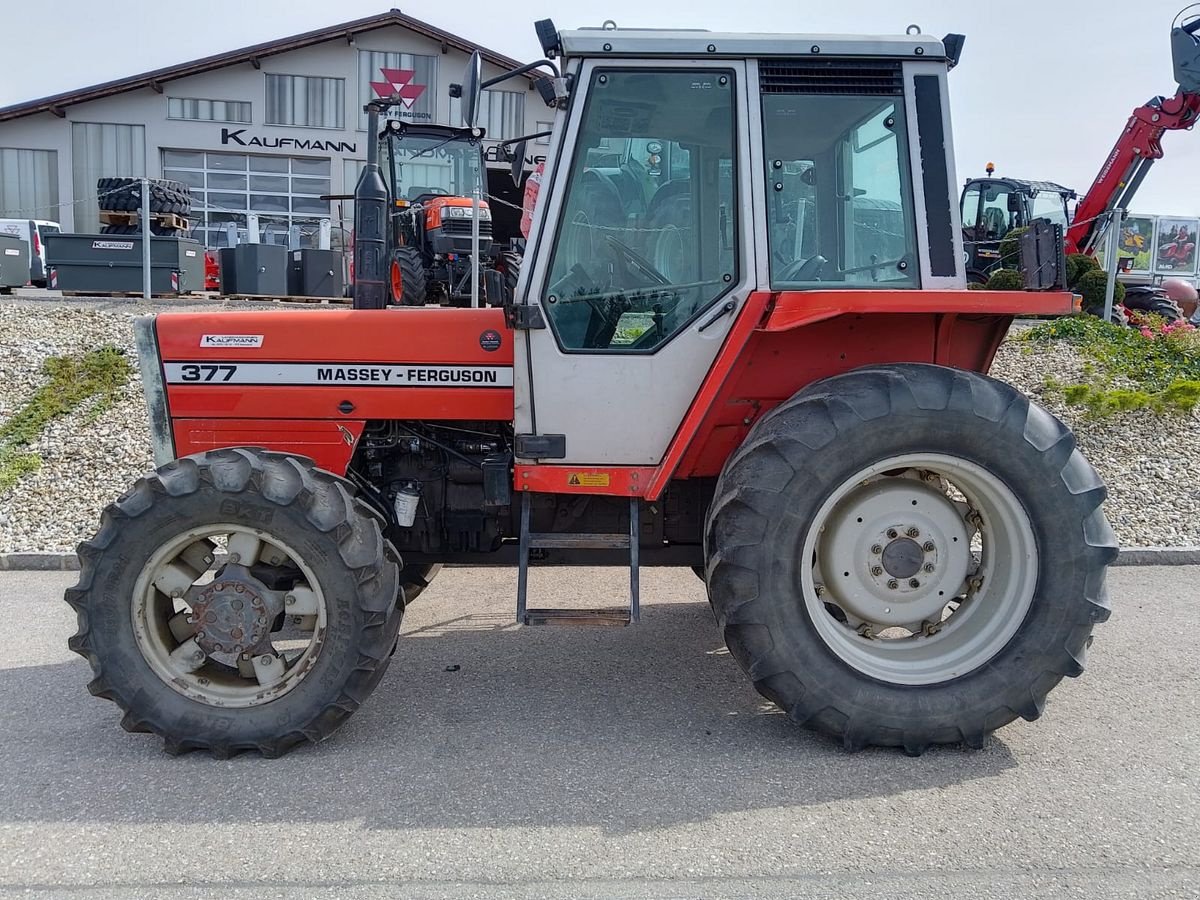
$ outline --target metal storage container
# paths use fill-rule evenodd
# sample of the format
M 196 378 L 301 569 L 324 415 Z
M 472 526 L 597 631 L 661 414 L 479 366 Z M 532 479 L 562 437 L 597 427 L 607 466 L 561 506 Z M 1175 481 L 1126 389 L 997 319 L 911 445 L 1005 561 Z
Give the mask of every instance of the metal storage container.
M 30 249 L 27 241 L 5 234 L 0 234 L 0 289 L 6 292 L 12 288 L 26 285 L 30 279 Z
M 288 252 L 285 247 L 268 244 L 241 244 L 235 247 L 220 249 L 220 270 L 221 292 L 225 294 L 276 296 L 285 296 L 288 292 Z
M 291 251 L 288 274 L 288 293 L 294 296 L 339 298 L 343 296 L 342 262 L 340 253 L 331 250 L 304 249 Z
M 143 286 L 142 261 L 142 235 L 56 234 L 46 238 L 47 265 L 49 270 L 49 286 L 63 291 L 140 293 Z M 204 249 L 198 241 L 179 237 L 151 236 L 151 291 L 156 294 L 182 293 L 204 290 Z

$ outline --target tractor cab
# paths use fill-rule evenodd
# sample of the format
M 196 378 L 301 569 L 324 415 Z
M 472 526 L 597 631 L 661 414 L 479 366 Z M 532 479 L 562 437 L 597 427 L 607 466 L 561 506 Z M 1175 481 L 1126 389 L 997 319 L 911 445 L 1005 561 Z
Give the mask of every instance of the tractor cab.
M 428 302 L 454 305 L 469 302 L 474 210 L 479 203 L 478 254 L 488 255 L 492 246 L 491 213 L 485 200 L 486 188 L 481 129 L 409 124 L 398 120 L 389 120 L 380 134 L 379 161 L 387 191 L 388 237 L 391 248 L 388 284 L 393 305 L 423 305 Z
M 1003 177 L 992 177 L 993 167 L 989 164 L 987 177 L 967 180 L 961 196 L 964 252 L 969 282 L 983 283 L 1001 263 L 1000 241 L 1013 229 L 1027 226 L 1040 219 L 1061 227 L 1065 235 L 1070 223 L 1068 203 L 1077 196 L 1073 190 L 1052 182 L 1034 181 Z

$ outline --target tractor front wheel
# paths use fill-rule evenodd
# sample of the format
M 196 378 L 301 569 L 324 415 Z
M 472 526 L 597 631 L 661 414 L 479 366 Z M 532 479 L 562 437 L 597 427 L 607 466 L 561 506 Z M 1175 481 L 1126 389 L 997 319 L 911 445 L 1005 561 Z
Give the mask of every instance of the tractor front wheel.
M 762 417 L 720 476 L 706 526 L 707 589 L 728 647 L 760 692 L 797 721 L 839 738 L 850 751 L 869 745 L 901 747 L 915 756 L 932 744 L 963 742 L 980 747 L 987 733 L 1020 716 L 1031 721 L 1041 714 L 1047 693 L 1065 676 L 1080 675 L 1094 625 L 1109 618 L 1104 574 L 1118 547 L 1100 508 L 1107 492 L 1098 475 L 1075 448 L 1074 437 L 1062 423 L 1009 386 L 974 373 L 927 365 L 898 365 L 859 370 L 815 384 Z
M 383 675 L 396 640 L 403 608 L 396 553 L 382 536 L 379 517 L 353 495 L 353 486 L 303 459 L 263 451 L 227 449 L 186 457 L 159 468 L 107 508 L 97 535 L 79 546 L 80 579 L 65 597 L 77 613 L 79 629 L 69 645 L 92 665 L 91 694 L 112 700 L 125 711 L 123 728 L 160 735 L 169 753 L 202 748 L 221 758 L 246 749 L 277 757 L 299 743 L 327 738 L 367 697 Z
M 427 284 L 426 273 L 419 253 L 413 247 L 403 246 L 397 248 L 392 252 L 389 269 L 390 304 L 396 306 L 422 306 L 426 304 L 427 292 Z

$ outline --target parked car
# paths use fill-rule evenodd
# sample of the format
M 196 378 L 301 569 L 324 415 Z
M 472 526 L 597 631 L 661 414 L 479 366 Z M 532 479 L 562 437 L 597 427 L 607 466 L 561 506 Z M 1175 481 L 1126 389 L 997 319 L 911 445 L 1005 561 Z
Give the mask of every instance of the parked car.
M 0 219 L 0 234 L 8 234 L 26 242 L 30 245 L 30 269 L 29 282 L 36 286 L 45 288 L 47 281 L 46 252 L 45 239 L 47 235 L 57 234 L 62 231 L 59 223 L 43 220 L 21 219 Z

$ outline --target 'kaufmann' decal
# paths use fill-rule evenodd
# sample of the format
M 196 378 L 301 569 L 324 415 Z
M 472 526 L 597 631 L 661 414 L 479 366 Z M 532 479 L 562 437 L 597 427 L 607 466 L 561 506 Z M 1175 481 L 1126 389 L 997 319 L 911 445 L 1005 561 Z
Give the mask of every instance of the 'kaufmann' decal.
M 263 335 L 229 334 L 205 334 L 201 336 L 200 347 L 215 347 L 219 348 L 228 347 L 253 348 L 261 347 L 263 343 Z
M 166 380 L 169 384 L 299 385 L 397 387 L 513 387 L 513 369 L 509 366 L 394 364 L 296 363 L 241 362 L 228 363 L 206 361 L 202 362 L 169 362 L 164 364 Z

